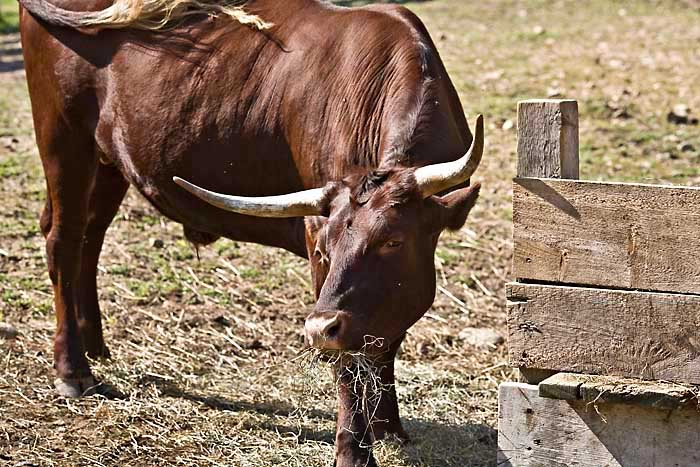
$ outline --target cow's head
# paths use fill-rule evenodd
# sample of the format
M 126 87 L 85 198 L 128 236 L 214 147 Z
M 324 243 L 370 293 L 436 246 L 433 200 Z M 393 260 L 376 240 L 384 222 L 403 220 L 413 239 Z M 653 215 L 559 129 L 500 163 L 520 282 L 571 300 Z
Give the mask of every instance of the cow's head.
M 478 116 L 473 143 L 467 154 L 456 161 L 417 168 L 392 167 L 380 168 L 369 173 L 352 175 L 339 182 L 331 182 L 324 187 L 286 195 L 257 198 L 238 197 L 213 193 L 176 178 L 176 183 L 213 205 L 242 214 L 269 217 L 306 217 L 306 241 L 318 300 L 313 312 L 307 317 L 305 328 L 307 343 L 320 349 L 381 351 L 403 335 L 431 306 L 435 293 L 434 253 L 440 233 L 445 229 L 459 229 L 464 223 L 478 196 L 479 184 L 455 190 L 441 197 L 435 195 L 466 181 L 478 167 L 483 151 L 483 120 Z

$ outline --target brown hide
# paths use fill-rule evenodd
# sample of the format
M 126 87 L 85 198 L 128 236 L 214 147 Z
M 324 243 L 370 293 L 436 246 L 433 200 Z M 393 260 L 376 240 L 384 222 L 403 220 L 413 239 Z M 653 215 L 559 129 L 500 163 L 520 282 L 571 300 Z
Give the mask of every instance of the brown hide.
M 277 26 L 265 34 L 230 21 L 203 19 L 169 32 L 105 30 L 93 35 L 40 25 L 26 14 L 22 26 L 30 91 L 36 107 L 54 100 L 57 111 L 95 137 L 97 148 L 118 165 L 127 179 L 165 215 L 198 230 L 235 239 L 282 247 L 304 256 L 302 223 L 298 220 L 252 219 L 221 212 L 196 200 L 171 183 L 173 174 L 220 192 L 250 195 L 280 194 L 318 186 L 341 177 L 355 167 L 375 167 L 388 158 L 401 158 L 404 164 L 419 165 L 453 159 L 463 154 L 471 140 L 458 99 L 427 35 L 416 18 L 401 7 L 341 9 L 310 0 L 251 1 L 247 8 Z M 59 80 L 44 80 L 56 70 L 60 70 Z
M 460 189 L 444 197 L 421 198 L 411 171 L 416 167 L 456 159 L 464 154 L 472 140 L 460 102 L 428 33 L 418 19 L 405 8 L 391 5 L 346 9 L 317 0 L 250 0 L 245 8 L 275 26 L 263 32 L 224 18 L 192 17 L 171 31 L 77 30 L 53 26 L 21 10 L 21 35 L 37 141 L 47 180 L 47 204 L 40 223 L 47 240 L 48 267 L 54 288 L 57 328 L 54 346 L 55 367 L 63 388 L 68 384 L 80 394 L 91 374 L 85 355 L 106 356 L 95 282 L 98 260 L 104 234 L 129 185 L 134 185 L 161 213 L 186 226 L 187 238 L 206 244 L 218 236 L 279 247 L 310 259 L 318 303 L 313 315 L 322 320 L 334 312 L 346 328 L 331 348 L 360 348 L 366 334 L 382 338 L 389 366 L 407 328 L 429 308 L 435 293 L 434 248 L 442 228 L 460 228 L 476 198 L 478 187 Z M 338 183 L 324 217 L 277 219 L 252 217 L 221 211 L 173 184 L 174 175 L 217 192 L 246 196 L 276 195 Z M 341 400 L 337 465 L 372 465 L 372 459 L 340 427 L 365 423 L 342 410 L 350 400 Z M 49 0 L 55 5 L 77 12 L 108 7 L 109 0 Z M 378 412 L 391 414 L 388 423 L 373 434 L 379 439 L 387 431 L 403 434 L 395 399 Z M 393 367 L 386 377 L 393 383 Z

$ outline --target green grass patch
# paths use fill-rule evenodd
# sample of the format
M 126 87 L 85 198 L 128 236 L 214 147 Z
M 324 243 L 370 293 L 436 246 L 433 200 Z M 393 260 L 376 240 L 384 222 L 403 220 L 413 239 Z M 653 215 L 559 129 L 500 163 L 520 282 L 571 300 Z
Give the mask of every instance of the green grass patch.
M 0 0 L 0 34 L 12 33 L 19 31 L 19 15 L 18 4 L 16 0 Z

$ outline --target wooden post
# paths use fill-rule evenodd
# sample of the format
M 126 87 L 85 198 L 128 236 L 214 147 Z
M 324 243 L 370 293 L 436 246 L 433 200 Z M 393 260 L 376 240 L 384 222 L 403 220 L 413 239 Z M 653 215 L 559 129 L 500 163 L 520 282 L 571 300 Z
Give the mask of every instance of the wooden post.
M 578 179 L 579 175 L 578 132 L 578 106 L 576 100 L 527 100 L 518 103 L 518 154 L 517 177 L 525 177 Z
M 518 151 L 517 177 L 558 178 L 579 179 L 578 129 L 578 106 L 576 100 L 561 100 L 539 99 L 518 102 Z M 533 368 L 520 367 L 520 380 L 535 385 L 555 373 L 555 371 Z
M 693 201 L 700 207 L 700 189 L 579 181 L 577 103 L 573 101 L 525 101 L 518 104 L 518 160 L 513 199 L 514 251 L 513 282 L 506 286 L 509 362 L 520 369 L 521 380 L 539 385 L 507 382 L 499 385 L 498 465 L 517 467 L 564 465 L 625 467 L 700 466 L 700 435 L 696 391 L 684 385 L 700 384 L 700 350 L 685 345 L 684 336 L 695 336 L 700 316 L 700 261 L 694 261 L 689 239 L 696 239 L 699 219 L 693 220 Z M 678 221 L 668 221 L 676 206 L 680 206 Z M 615 268 L 621 264 L 631 271 L 627 276 Z M 632 379 L 671 380 L 680 384 Z M 613 221 L 620 218 L 620 227 L 615 230 Z M 580 277 L 580 270 L 589 270 L 588 276 Z M 612 206 L 616 206 L 621 215 L 614 216 Z M 651 211 L 660 219 L 649 220 Z M 602 225 L 597 231 L 590 225 Z M 690 326 L 679 330 L 673 326 Z
M 657 467 L 700 466 L 700 451 L 696 448 L 700 442 L 700 414 L 694 406 L 673 410 L 664 410 L 636 404 L 590 402 L 583 400 L 559 400 L 540 397 L 538 387 L 521 383 L 502 383 L 499 388 L 499 438 L 497 454 L 497 465 L 504 467 L 576 466 L 583 467 Z

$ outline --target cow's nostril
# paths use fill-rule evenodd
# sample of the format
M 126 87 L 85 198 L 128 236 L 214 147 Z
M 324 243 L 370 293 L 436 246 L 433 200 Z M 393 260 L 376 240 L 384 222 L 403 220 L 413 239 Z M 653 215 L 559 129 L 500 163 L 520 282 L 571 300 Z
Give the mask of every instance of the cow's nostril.
M 336 322 L 336 323 L 332 325 L 326 329 L 326 337 L 330 339 L 332 339 L 336 337 L 340 331 L 341 326 L 339 322 Z
M 305 330 L 307 342 L 314 347 L 324 349 L 339 349 L 344 345 L 345 335 L 350 328 L 347 324 L 347 319 L 342 312 L 328 311 L 329 312 L 313 312 L 307 319 L 305 325 Z

